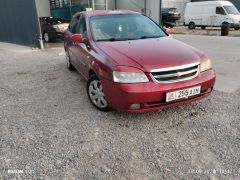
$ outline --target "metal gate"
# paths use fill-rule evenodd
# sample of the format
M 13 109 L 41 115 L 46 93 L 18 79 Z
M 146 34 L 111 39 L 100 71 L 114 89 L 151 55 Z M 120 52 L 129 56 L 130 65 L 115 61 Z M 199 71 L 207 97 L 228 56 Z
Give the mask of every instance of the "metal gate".
M 40 34 L 40 30 L 38 17 L 36 7 L 35 0 L 26 0 L 22 1 L 18 0 L 0 0 L 0 41 L 12 43 L 25 45 L 33 47 L 39 47 L 40 49 L 40 39 L 39 41 Z

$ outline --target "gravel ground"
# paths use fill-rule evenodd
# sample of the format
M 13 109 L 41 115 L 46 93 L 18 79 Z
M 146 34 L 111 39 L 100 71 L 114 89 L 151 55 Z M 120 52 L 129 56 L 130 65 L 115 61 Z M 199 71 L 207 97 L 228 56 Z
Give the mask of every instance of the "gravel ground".
M 35 51 L 25 50 L 19 51 L 4 50 L 0 48 L 0 175 L 0 179 L 115 179 L 232 179 L 240 179 L 240 91 L 231 94 L 214 91 L 212 96 L 200 102 L 144 114 L 130 114 L 113 111 L 108 113 L 97 111 L 89 102 L 86 92 L 86 83 L 77 72 L 69 72 L 66 68 L 62 49 L 58 48 L 42 51 Z

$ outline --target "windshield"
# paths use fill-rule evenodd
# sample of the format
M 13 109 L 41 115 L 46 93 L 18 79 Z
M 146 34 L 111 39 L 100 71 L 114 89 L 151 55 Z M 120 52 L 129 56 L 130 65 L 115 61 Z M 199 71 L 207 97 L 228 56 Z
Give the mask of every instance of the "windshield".
M 226 10 L 228 14 L 239 14 L 239 12 L 235 6 L 223 6 L 225 10 Z
M 155 24 L 155 23 L 145 16 L 137 14 L 135 15 L 136 14 L 132 15 L 116 15 L 96 16 L 91 18 L 91 26 L 93 35 L 93 39 L 96 41 L 115 41 L 132 40 L 150 38 L 156 38 L 166 36 L 162 29 Z

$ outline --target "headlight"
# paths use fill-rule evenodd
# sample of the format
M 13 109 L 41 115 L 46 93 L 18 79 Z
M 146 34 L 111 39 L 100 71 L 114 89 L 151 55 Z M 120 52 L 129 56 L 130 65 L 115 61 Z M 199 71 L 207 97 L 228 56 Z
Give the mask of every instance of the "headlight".
M 200 71 L 203 72 L 208 70 L 212 68 L 212 65 L 210 59 L 206 59 L 208 60 L 203 61 L 200 66 Z
M 55 29 L 58 29 L 60 27 L 57 25 L 53 25 L 54 30 Z
M 149 82 L 149 80 L 145 74 L 145 73 L 140 70 L 136 68 L 124 66 L 119 66 L 116 71 L 113 71 L 113 81 L 119 83 L 142 83 Z

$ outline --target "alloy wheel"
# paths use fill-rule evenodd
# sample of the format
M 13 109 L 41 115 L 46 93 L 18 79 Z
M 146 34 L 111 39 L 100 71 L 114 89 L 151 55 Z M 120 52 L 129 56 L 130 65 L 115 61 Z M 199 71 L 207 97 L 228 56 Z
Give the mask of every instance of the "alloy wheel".
M 49 36 L 47 32 L 45 32 L 44 35 L 44 40 L 47 42 L 49 42 Z
M 71 71 L 75 70 L 74 66 L 71 64 L 71 60 L 68 52 L 66 49 L 65 53 L 65 57 L 67 68 Z
M 105 97 L 101 83 L 99 80 L 95 80 L 91 81 L 89 85 L 88 92 L 90 99 L 95 106 L 100 109 L 108 108 L 107 107 L 107 100 L 106 102 Z

